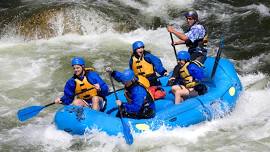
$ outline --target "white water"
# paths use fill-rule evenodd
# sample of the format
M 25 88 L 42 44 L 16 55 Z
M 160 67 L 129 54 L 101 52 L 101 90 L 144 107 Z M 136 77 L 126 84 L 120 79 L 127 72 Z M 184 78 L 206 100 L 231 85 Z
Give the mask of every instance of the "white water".
M 0 86 L 0 101 L 1 105 L 0 110 L 1 117 L 0 126 L 0 151 L 64 151 L 148 151 L 152 152 L 159 151 L 163 152 L 172 151 L 184 151 L 265 151 L 269 151 L 270 147 L 270 105 L 269 101 L 270 95 L 270 85 L 269 76 L 262 73 L 245 75 L 239 75 L 244 87 L 249 87 L 242 94 L 239 99 L 235 109 L 230 115 L 223 118 L 184 128 L 179 128 L 169 131 L 163 128 L 153 132 L 148 132 L 134 135 L 134 144 L 130 146 L 126 145 L 124 139 L 120 136 L 114 137 L 95 131 L 84 136 L 72 136 L 62 131 L 57 130 L 51 122 L 53 122 L 54 112 L 58 107 L 54 106 L 44 110 L 36 117 L 25 123 L 21 123 L 17 120 L 16 115 L 17 110 L 32 105 L 43 105 L 49 103 L 56 97 L 61 95 L 65 81 L 71 76 L 70 59 L 74 56 L 84 56 L 87 60 L 87 64 L 95 67 L 105 80 L 109 82 L 103 71 L 104 65 L 110 65 L 116 69 L 121 70 L 127 67 L 132 43 L 137 40 L 141 40 L 145 42 L 146 49 L 152 51 L 152 53 L 160 57 L 164 65 L 168 70 L 172 69 L 175 63 L 174 53 L 170 43 L 169 35 L 165 28 L 159 28 L 156 30 L 146 30 L 141 28 L 129 33 L 119 33 L 109 30 L 103 32 L 97 31 L 87 31 L 85 35 L 70 34 L 53 38 L 46 40 L 36 40 L 24 42 L 21 38 L 15 37 L 13 38 L 5 37 L 0 40 Z M 192 1 L 181 5 L 172 6 L 176 1 L 169 1 L 166 6 L 160 5 L 168 1 L 162 1 L 159 6 L 154 2 L 146 9 L 141 9 L 141 11 L 165 14 L 164 11 L 170 7 L 182 7 L 189 6 Z M 240 69 L 244 72 L 249 72 L 250 69 L 256 69 L 256 65 L 259 60 L 265 60 L 269 59 L 269 54 L 265 54 L 248 60 L 238 61 L 233 61 L 240 63 Z M 129 5 L 140 7 L 135 1 L 121 1 Z M 186 48 L 183 46 L 177 46 L 178 50 Z
M 56 130 L 52 123 L 54 111 L 56 107 L 46 110 L 39 116 L 23 124 L 19 123 L 15 117 L 16 111 L 20 108 L 32 105 L 46 104 L 52 100 L 56 96 L 61 94 L 64 83 L 63 77 L 67 79 L 71 73 L 68 74 L 64 71 L 72 71 L 69 67 L 69 62 L 72 56 L 79 55 L 86 55 L 101 74 L 104 65 L 113 64 L 119 69 L 127 68 L 127 57 L 129 56 L 130 44 L 136 40 L 141 40 L 145 42 L 146 48 L 152 50 L 152 53 L 158 55 L 163 62 L 166 68 L 170 69 L 174 66 L 175 62 L 173 51 L 169 43 L 167 29 L 161 28 L 156 30 L 147 30 L 139 29 L 133 32 L 124 34 L 114 33 L 109 32 L 99 35 L 84 36 L 74 35 L 68 35 L 47 40 L 40 40 L 22 43 L 13 43 L 0 45 L 1 81 L 1 100 L 2 106 L 0 109 L 1 116 L 9 118 L 19 127 L 14 126 L 10 129 L 2 130 L 0 135 L 2 143 L 11 144 L 14 142 L 19 145 L 28 147 L 29 145 L 42 146 L 43 151 L 51 151 L 68 149 L 78 142 L 82 142 L 85 147 L 81 151 L 113 151 L 114 149 L 127 150 L 131 148 L 135 151 L 141 149 L 148 151 L 200 151 L 199 147 L 193 145 L 200 144 L 208 144 L 215 151 L 240 150 L 238 146 L 234 144 L 230 146 L 223 145 L 225 141 L 234 141 L 249 147 L 246 142 L 258 142 L 264 138 L 269 138 L 270 131 L 268 118 L 270 115 L 270 103 L 266 100 L 270 98 L 269 89 L 269 81 L 264 74 L 239 76 L 243 83 L 244 87 L 254 83 L 257 84 L 262 80 L 266 79 L 264 84 L 260 86 L 253 85 L 242 94 L 235 109 L 230 116 L 224 118 L 185 128 L 178 128 L 171 131 L 163 129 L 134 136 L 135 140 L 134 144 L 130 147 L 125 146 L 123 138 L 117 137 L 110 137 L 102 133 L 97 132 L 84 137 L 72 136 L 61 131 Z M 53 91 L 46 95 L 41 92 L 48 89 Z M 264 150 L 267 146 L 267 144 L 262 141 L 261 145 Z M 10 92 L 17 91 L 16 96 Z M 245 140 L 244 144 L 237 140 Z M 53 77 L 60 74 L 59 78 Z M 215 138 L 223 138 L 221 141 Z M 126 63 L 120 62 L 125 59 Z M 102 55 L 105 59 L 98 57 Z M 203 146 L 206 150 L 208 146 Z M 93 58 L 97 58 L 94 62 Z M 210 139 L 211 143 L 207 143 Z M 108 79 L 103 75 L 106 80 Z

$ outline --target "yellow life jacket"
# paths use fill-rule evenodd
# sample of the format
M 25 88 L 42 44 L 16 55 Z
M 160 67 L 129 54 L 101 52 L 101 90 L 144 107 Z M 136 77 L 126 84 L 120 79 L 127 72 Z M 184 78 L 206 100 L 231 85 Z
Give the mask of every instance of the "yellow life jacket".
M 132 66 L 132 70 L 133 70 L 136 76 L 141 75 L 147 77 L 151 75 L 155 72 L 154 69 L 153 65 L 149 63 L 146 61 L 145 60 L 143 56 L 140 60 L 140 57 L 139 59 L 134 56 L 132 57 L 133 61 Z
M 185 87 L 190 88 L 191 88 L 199 84 L 199 83 L 194 80 L 190 74 L 187 68 L 187 67 L 191 62 L 190 62 L 187 62 L 184 66 L 180 68 L 179 73 L 181 77 L 182 78 L 184 79 L 184 83 Z M 202 68 L 203 64 L 196 60 L 192 61 L 192 64 L 193 63 L 197 64 L 200 68 L 201 66 Z
M 97 89 L 89 82 L 88 81 L 85 75 L 83 79 L 84 80 L 80 80 L 76 78 L 75 79 L 76 86 L 75 91 L 75 95 L 78 97 L 76 98 L 83 99 L 91 99 L 92 97 L 97 95 Z M 93 68 L 85 68 L 86 72 L 89 71 L 93 71 Z
M 208 44 L 208 34 L 206 34 L 203 39 L 203 46 L 207 46 Z
M 145 77 L 140 75 L 136 76 L 138 77 L 138 82 L 142 84 L 145 88 L 149 88 L 150 87 L 150 83 L 148 79 Z

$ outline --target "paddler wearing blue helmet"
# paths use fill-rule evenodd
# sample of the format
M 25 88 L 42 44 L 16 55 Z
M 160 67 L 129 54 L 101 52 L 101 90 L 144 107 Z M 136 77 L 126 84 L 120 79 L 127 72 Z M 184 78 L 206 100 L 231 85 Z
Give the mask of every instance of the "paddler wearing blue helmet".
M 132 45 L 132 54 L 129 62 L 129 66 L 134 72 L 136 76 L 140 75 L 146 77 L 150 83 L 150 86 L 157 86 L 161 85 L 160 81 L 156 78 L 158 78 L 157 73 L 162 76 L 167 76 L 168 74 L 167 70 L 164 68 L 162 63 L 160 59 L 156 56 L 152 54 L 148 51 L 145 51 L 145 44 L 141 41 L 135 41 Z
M 127 102 L 123 102 L 119 100 L 116 100 L 116 104 L 121 107 L 122 116 L 125 117 L 137 119 L 144 119 L 151 118 L 155 116 L 155 105 L 153 99 L 151 95 L 143 84 L 139 83 L 137 78 L 132 70 L 128 69 L 127 69 L 122 72 L 117 71 L 113 70 L 109 67 L 107 67 L 106 70 L 116 81 L 121 82 L 124 86 L 125 95 Z M 117 116 L 119 117 L 120 113 L 118 112 Z
M 64 89 L 64 94 L 60 99 L 59 97 L 55 99 L 55 103 L 68 105 L 72 103 L 75 105 L 82 106 L 86 106 L 99 111 L 99 110 L 103 111 L 105 109 L 106 101 L 105 97 L 108 93 L 108 89 L 109 90 L 107 85 L 102 79 L 97 72 L 93 71 L 93 69 L 91 68 L 86 68 L 85 65 L 85 60 L 81 57 L 74 57 L 71 61 L 71 65 L 73 69 L 74 74 L 66 83 Z
M 192 61 L 190 61 L 190 54 L 186 51 L 179 51 L 177 54 L 177 59 L 178 63 L 175 67 L 172 75 L 170 79 L 168 84 L 173 86 L 172 87 L 172 92 L 174 93 L 175 97 L 175 104 L 179 104 L 180 103 L 185 99 L 187 98 L 205 94 L 207 90 L 206 86 L 203 84 L 201 82 L 204 77 L 204 74 L 202 64 L 196 60 Z
M 189 28 L 188 27 L 188 31 L 184 33 L 177 31 L 172 27 L 174 26 L 169 26 L 167 27 L 167 31 L 173 34 L 179 38 L 180 40 L 173 43 L 172 45 L 186 44 L 186 45 L 188 48 L 188 52 L 189 52 L 191 56 L 191 60 L 196 60 L 202 63 L 206 60 L 207 50 L 207 41 L 208 43 L 207 36 L 208 38 L 206 28 L 199 22 L 199 18 L 197 12 L 193 10 L 192 10 L 184 13 L 185 18 Z

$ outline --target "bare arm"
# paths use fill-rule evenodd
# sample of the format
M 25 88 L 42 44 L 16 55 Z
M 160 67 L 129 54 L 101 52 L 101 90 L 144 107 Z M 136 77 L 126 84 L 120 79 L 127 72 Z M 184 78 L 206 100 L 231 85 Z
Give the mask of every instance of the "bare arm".
M 172 33 L 176 36 L 181 40 L 184 42 L 189 38 L 183 33 L 179 32 L 177 32 L 172 26 L 168 26 L 167 29 L 168 32 Z M 180 43 L 178 44 L 182 44 L 184 43 Z
M 181 40 L 174 42 L 174 46 L 175 45 L 185 44 L 185 41 Z

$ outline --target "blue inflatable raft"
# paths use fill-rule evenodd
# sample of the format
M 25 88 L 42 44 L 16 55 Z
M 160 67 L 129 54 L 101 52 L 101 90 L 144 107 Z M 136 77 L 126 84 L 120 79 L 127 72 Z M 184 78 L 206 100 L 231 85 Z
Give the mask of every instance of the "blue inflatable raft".
M 211 57 L 208 57 L 205 63 L 205 73 L 209 80 L 204 82 L 208 88 L 208 92 L 203 95 L 188 99 L 177 105 L 174 104 L 174 96 L 170 92 L 171 87 L 166 86 L 169 77 L 164 77 L 160 78 L 164 89 L 166 92 L 166 98 L 155 101 L 156 107 L 156 117 L 149 119 L 141 119 L 141 120 L 126 118 L 123 119 L 130 127 L 133 132 L 139 133 L 148 130 L 156 130 L 163 126 L 165 126 L 170 129 L 177 127 L 184 127 L 202 122 L 207 120 L 211 120 L 218 117 L 222 117 L 232 111 L 236 104 L 236 102 L 242 89 L 242 86 L 233 65 L 229 60 L 222 58 L 220 60 L 215 75 L 211 81 L 210 77 L 214 63 L 215 58 Z M 86 129 L 97 129 L 105 132 L 109 135 L 117 135 L 118 133 L 122 133 L 123 128 L 120 118 L 115 117 L 117 110 L 114 93 L 107 96 L 108 102 L 105 112 L 100 112 L 84 107 L 73 106 L 71 105 L 60 108 L 56 113 L 54 121 L 58 129 L 63 130 L 72 134 L 76 134 L 83 135 Z M 123 89 L 116 92 L 121 101 L 126 101 L 125 99 Z

